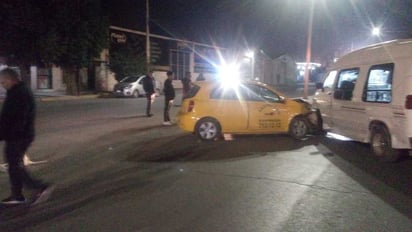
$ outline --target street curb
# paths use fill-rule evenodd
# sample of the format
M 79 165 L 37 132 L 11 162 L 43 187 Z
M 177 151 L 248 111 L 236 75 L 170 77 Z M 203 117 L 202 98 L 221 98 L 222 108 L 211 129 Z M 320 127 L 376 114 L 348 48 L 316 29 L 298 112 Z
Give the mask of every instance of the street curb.
M 97 95 L 91 95 L 73 96 L 55 96 L 39 97 L 36 99 L 40 99 L 38 100 L 44 102 L 57 101 L 76 100 L 85 99 L 93 99 L 98 98 L 101 96 L 96 94 Z

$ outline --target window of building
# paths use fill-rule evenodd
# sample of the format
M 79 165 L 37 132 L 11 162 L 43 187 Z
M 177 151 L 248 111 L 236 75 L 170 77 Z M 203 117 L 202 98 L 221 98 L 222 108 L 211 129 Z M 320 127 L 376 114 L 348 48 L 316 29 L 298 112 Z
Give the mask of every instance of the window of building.
M 359 74 L 359 68 L 351 68 L 353 69 L 349 69 L 341 70 L 338 75 L 338 80 L 335 89 L 334 94 L 334 98 L 340 100 L 350 100 L 352 99 L 354 87 Z
M 370 68 L 368 75 L 367 83 L 365 87 L 363 96 L 363 100 L 367 102 L 390 103 L 392 99 L 392 79 L 394 68 L 394 63 L 385 64 L 375 65 Z

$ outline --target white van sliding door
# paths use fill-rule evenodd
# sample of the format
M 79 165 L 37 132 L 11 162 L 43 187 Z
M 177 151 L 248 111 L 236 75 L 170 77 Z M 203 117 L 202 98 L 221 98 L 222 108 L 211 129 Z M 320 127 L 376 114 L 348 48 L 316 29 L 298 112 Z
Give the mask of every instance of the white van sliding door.
M 355 97 L 355 86 L 358 80 L 360 69 L 358 68 L 342 69 L 338 74 L 333 96 L 332 108 L 333 114 L 333 125 L 334 123 L 333 131 L 334 131 L 345 136 L 359 140 L 367 133 L 367 125 L 365 128 L 365 120 L 367 120 L 366 109 L 358 97 L 354 103 Z M 362 88 L 363 83 L 358 83 L 358 88 Z

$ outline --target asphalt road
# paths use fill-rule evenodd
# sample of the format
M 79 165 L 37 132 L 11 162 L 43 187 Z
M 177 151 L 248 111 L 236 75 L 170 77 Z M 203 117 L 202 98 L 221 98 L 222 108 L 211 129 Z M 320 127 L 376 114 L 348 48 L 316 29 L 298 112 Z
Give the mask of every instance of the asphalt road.
M 412 231 L 412 160 L 408 158 L 397 164 L 376 163 L 367 145 L 324 137 L 311 137 L 304 141 L 297 141 L 285 135 L 245 136 L 235 136 L 230 140 L 207 143 L 198 141 L 192 134 L 182 132 L 177 126 L 165 127 L 161 125 L 163 99 L 157 99 L 154 106 L 155 117 L 145 118 L 145 99 L 113 99 L 109 98 L 48 102 L 38 102 L 37 137 L 29 151 L 30 159 L 37 161 L 46 159 L 47 163 L 28 166 L 35 175 L 56 183 L 56 189 L 49 202 L 31 207 L 0 207 L 0 231 Z M 8 195 L 7 174 L 0 173 L 1 198 Z M 179 107 L 173 107 L 173 116 Z

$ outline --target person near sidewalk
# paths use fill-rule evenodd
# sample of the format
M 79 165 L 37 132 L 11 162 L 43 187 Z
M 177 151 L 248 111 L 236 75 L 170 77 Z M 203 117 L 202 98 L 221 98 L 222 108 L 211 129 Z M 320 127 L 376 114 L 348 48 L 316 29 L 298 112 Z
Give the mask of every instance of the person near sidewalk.
M 1 201 L 4 204 L 17 204 L 27 202 L 22 191 L 23 185 L 34 190 L 36 199 L 44 198 L 51 190 L 52 186 L 40 180 L 33 178 L 26 170 L 23 162 L 23 158 L 28 148 L 34 140 L 35 134 L 34 124 L 35 118 L 35 103 L 33 95 L 30 89 L 21 81 L 17 72 L 10 68 L 7 68 L 0 71 L 0 83 L 7 91 L 6 95 L 0 115 L 0 140 L 5 140 L 5 147 L 4 149 L 11 188 L 11 196 Z
M 155 81 L 153 76 L 153 72 L 149 72 L 143 80 L 143 88 L 146 94 L 147 102 L 146 109 L 146 113 L 147 117 L 150 117 L 154 115 L 151 112 L 151 106 L 154 101 L 155 97 L 155 88 L 154 90 Z
M 172 83 L 173 79 L 173 75 L 174 76 L 172 71 L 168 71 L 167 74 L 167 78 L 164 83 L 164 93 L 165 97 L 164 114 L 164 120 L 163 125 L 172 125 L 170 118 L 169 112 L 172 105 L 173 105 L 173 101 L 175 97 L 175 91 Z
M 191 79 L 191 72 L 186 72 L 186 73 L 185 77 L 181 80 L 182 82 L 182 104 L 183 102 L 183 101 L 190 89 L 192 84 Z

